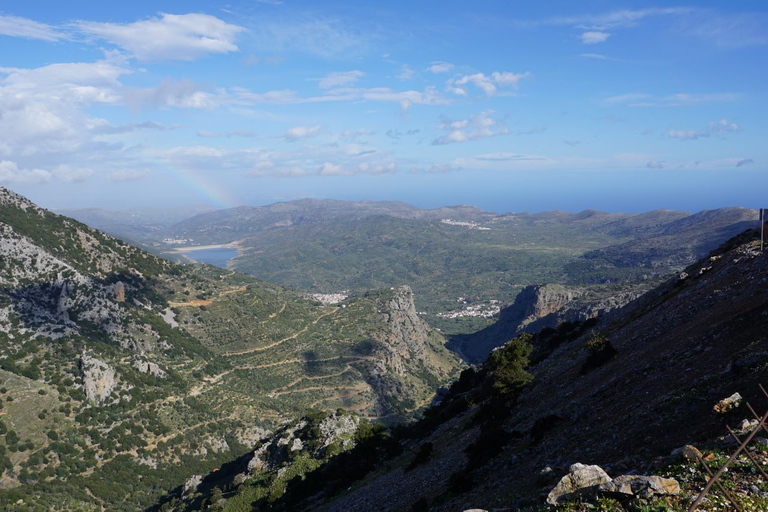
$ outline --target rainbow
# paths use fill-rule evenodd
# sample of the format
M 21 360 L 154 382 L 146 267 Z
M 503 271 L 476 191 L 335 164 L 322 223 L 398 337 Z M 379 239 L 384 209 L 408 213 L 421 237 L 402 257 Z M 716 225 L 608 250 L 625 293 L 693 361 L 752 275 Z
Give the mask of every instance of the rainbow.
M 244 205 L 243 201 L 232 194 L 224 186 L 208 177 L 203 173 L 189 169 L 170 168 L 172 176 L 190 190 L 203 199 L 205 203 L 220 209 L 228 209 Z

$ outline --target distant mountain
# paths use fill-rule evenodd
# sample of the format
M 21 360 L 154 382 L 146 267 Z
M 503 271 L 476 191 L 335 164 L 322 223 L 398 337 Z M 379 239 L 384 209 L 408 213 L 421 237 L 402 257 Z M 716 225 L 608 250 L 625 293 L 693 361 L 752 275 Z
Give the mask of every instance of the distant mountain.
M 203 245 L 213 243 L 217 244 L 233 242 L 265 230 L 308 224 L 358 220 L 378 216 L 385 216 L 403 219 L 436 220 L 447 218 L 477 222 L 489 220 L 497 215 L 466 205 L 446 207 L 429 210 L 423 210 L 402 202 L 381 202 L 365 201 L 359 202 L 332 200 L 304 199 L 257 207 L 241 207 L 202 214 L 180 222 L 172 227 L 165 235 L 170 238 L 183 239 L 192 238 L 196 244 Z
M 675 478 L 682 489 L 679 495 L 654 497 L 607 493 L 595 504 L 594 489 L 557 510 L 687 510 L 708 476 L 698 464 L 684 461 L 680 448 L 690 443 L 703 450 L 714 466 L 720 467 L 736 445 L 726 436 L 728 424 L 743 437 L 756 428 L 743 420 L 752 414 L 741 405 L 729 413 L 716 414 L 712 406 L 737 392 L 762 413 L 767 403 L 758 385 L 765 383 L 768 360 L 768 289 L 765 285 L 768 263 L 753 230 L 731 240 L 671 279 L 623 307 L 587 324 L 566 324 L 525 339 L 532 343 L 532 380 L 512 395 L 502 393 L 498 385 L 522 374 L 504 364 L 527 359 L 519 343 L 510 344 L 482 366 L 467 370 L 419 424 L 389 433 L 358 435 L 353 425 L 339 431 L 350 442 L 334 457 L 315 458 L 306 447 L 297 453 L 316 461 L 316 466 L 304 459 L 299 467 L 285 459 L 263 463 L 279 438 L 266 438 L 251 452 L 220 474 L 203 475 L 203 485 L 175 504 L 177 510 L 197 510 L 208 505 L 232 509 L 255 506 L 260 510 L 500 510 L 544 510 L 543 499 L 573 464 L 598 465 L 611 477 L 650 474 Z M 743 506 L 764 510 L 766 498 L 754 484 L 754 469 L 744 456 L 725 473 L 723 486 L 739 490 L 730 494 Z M 342 418 L 311 418 L 285 429 L 294 438 L 319 446 L 317 433 L 301 426 L 321 422 L 340 423 Z M 764 449 L 757 447 L 751 455 L 765 462 Z M 287 482 L 281 475 L 301 475 Z M 710 495 L 710 503 L 726 498 Z
M 0 503 L 49 509 L 137 509 L 152 504 L 161 490 L 180 485 L 195 472 L 206 472 L 243 453 L 269 431 L 314 409 L 333 411 L 341 407 L 374 421 L 391 422 L 407 419 L 432 400 L 436 388 L 453 378 L 461 362 L 443 346 L 445 339 L 429 328 L 418 316 L 408 287 L 388 288 L 347 297 L 314 297 L 213 267 L 175 265 L 68 218 L 51 214 L 5 188 L 0 191 L 0 476 Z

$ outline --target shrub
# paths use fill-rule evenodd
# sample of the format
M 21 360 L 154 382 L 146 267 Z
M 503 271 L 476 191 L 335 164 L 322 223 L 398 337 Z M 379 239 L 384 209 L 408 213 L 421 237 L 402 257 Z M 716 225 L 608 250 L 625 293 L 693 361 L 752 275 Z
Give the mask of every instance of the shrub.
M 510 341 L 505 345 L 492 353 L 488 360 L 492 373 L 492 386 L 497 393 L 507 398 L 515 398 L 525 385 L 533 379 L 533 375 L 526 370 L 529 365 L 532 346 L 530 342 L 533 337 L 531 334 L 525 333 Z
M 617 353 L 611 342 L 605 335 L 598 331 L 593 330 L 585 346 L 588 350 L 589 354 L 581 370 L 581 375 L 585 374 L 591 370 L 600 367 L 612 359 Z

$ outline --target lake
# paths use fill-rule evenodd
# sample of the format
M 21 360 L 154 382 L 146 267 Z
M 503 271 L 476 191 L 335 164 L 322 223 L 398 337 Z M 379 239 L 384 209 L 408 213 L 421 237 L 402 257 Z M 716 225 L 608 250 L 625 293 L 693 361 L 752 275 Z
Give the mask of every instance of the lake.
M 200 263 L 207 263 L 222 268 L 227 268 L 227 263 L 233 258 L 237 256 L 237 250 L 230 248 L 214 248 L 210 249 L 204 249 L 189 251 L 183 254 L 187 257 Z

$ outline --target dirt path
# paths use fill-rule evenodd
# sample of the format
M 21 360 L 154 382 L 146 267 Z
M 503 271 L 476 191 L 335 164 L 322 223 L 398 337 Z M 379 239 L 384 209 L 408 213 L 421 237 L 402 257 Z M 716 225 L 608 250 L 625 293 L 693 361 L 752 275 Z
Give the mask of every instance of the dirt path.
M 212 300 L 193 300 L 186 302 L 168 302 L 169 306 L 174 307 L 184 307 L 203 306 L 207 306 L 212 304 Z
M 306 376 L 300 377 L 289 383 L 273 391 L 273 392 L 282 392 L 303 381 L 320 380 L 340 376 L 352 369 L 348 364 L 342 371 L 332 374 L 323 375 L 310 377 Z
M 315 386 L 304 388 L 273 393 L 267 395 L 273 398 L 284 395 L 309 391 L 326 390 L 326 391 L 347 390 L 351 390 L 361 392 L 371 389 L 367 383 L 361 383 L 353 386 Z
M 267 345 L 233 352 L 226 352 L 222 353 L 223 357 L 249 354 L 251 353 L 264 351 L 282 344 L 288 341 L 295 339 L 300 335 L 308 331 L 311 326 L 315 325 L 323 318 L 336 313 L 339 309 L 334 309 L 319 316 L 313 321 L 301 330 L 292 335 Z
M 276 312 L 269 315 L 269 318 L 272 319 L 281 314 L 285 311 L 287 304 L 287 302 L 284 302 L 280 310 Z
M 246 287 L 245 285 L 241 287 L 236 289 L 227 290 L 219 293 L 218 296 L 220 297 L 232 294 L 246 292 L 247 290 L 247 285 Z

